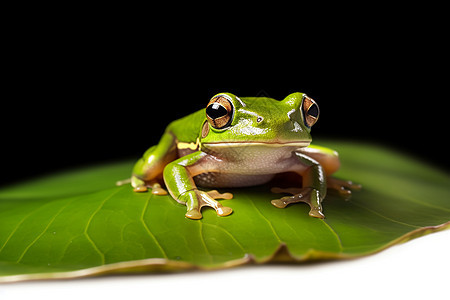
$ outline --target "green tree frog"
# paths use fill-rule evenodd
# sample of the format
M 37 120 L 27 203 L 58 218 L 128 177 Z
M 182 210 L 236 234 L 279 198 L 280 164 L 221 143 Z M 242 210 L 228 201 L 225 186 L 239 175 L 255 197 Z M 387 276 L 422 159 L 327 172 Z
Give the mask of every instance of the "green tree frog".
M 318 218 L 324 218 L 322 203 L 328 188 L 337 190 L 344 196 L 350 195 L 352 189 L 359 189 L 359 185 L 329 177 L 339 169 L 340 163 L 337 152 L 327 148 L 311 145 L 311 127 L 318 121 L 319 111 L 318 104 L 304 93 L 293 93 L 281 101 L 265 97 L 239 97 L 230 93 L 221 93 L 212 97 L 205 109 L 193 113 L 169 124 L 159 143 L 146 151 L 142 158 L 138 160 L 133 169 L 131 183 L 135 192 L 146 192 L 150 187 L 153 194 L 166 195 L 167 191 L 162 187 L 163 181 L 169 193 L 178 202 L 187 206 L 186 217 L 192 219 L 202 219 L 201 209 L 206 206 L 214 208 L 218 216 L 226 216 L 232 214 L 232 209 L 219 203 L 216 199 L 232 199 L 233 195 L 229 193 L 220 194 L 217 190 L 208 191 L 200 190 L 197 186 L 208 189 L 242 187 L 265 184 L 280 175 L 294 178 L 292 187 L 272 188 L 272 192 L 291 194 L 271 201 L 276 208 L 283 208 L 292 203 L 303 202 L 310 205 L 309 215 Z

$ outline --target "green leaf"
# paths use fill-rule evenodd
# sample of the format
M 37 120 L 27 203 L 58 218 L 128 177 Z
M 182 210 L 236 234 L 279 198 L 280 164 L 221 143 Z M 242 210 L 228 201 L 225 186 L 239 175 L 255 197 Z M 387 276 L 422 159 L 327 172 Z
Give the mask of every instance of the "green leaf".
M 355 181 L 363 185 L 363 191 L 355 192 L 349 202 L 329 194 L 323 203 L 326 220 L 308 217 L 309 207 L 305 204 L 295 204 L 283 209 L 274 208 L 269 201 L 278 197 L 269 191 L 270 186 L 227 190 L 234 193 L 234 200 L 221 200 L 224 205 L 233 208 L 233 214 L 227 217 L 218 217 L 212 209 L 204 208 L 203 219 L 196 221 L 184 218 L 186 208 L 168 196 L 156 196 L 149 193 L 134 193 L 129 185 L 116 187 L 114 182 L 129 176 L 133 162 L 129 161 L 73 171 L 3 188 L 0 192 L 0 282 L 53 278 L 72 278 L 118 272 L 168 271 L 195 268 L 208 269 L 229 267 L 249 263 L 263 263 L 271 261 L 299 261 L 353 258 L 376 253 L 388 247 L 428 233 L 450 227 L 450 179 L 447 174 L 398 153 L 375 146 L 340 142 L 325 142 L 321 145 L 336 149 L 341 155 L 342 166 L 336 177 Z

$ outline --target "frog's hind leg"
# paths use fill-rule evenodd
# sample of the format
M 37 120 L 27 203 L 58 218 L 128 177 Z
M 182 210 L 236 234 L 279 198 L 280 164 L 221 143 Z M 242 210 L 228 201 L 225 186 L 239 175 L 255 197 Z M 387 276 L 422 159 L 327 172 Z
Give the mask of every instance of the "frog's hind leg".
M 288 171 L 296 173 L 301 176 L 301 188 L 273 188 L 271 192 L 280 193 L 287 193 L 292 194 L 292 196 L 288 196 L 277 199 L 271 201 L 272 205 L 278 208 L 284 208 L 290 204 L 301 202 L 307 203 L 310 207 L 309 216 L 317 218 L 325 218 L 321 203 L 325 196 L 327 191 L 324 171 L 321 165 L 316 161 L 308 156 L 298 152 L 294 152 L 296 158 Z
M 322 167 L 324 171 L 326 177 L 327 189 L 332 194 L 337 194 L 346 200 L 349 200 L 352 194 L 352 191 L 356 191 L 361 190 L 362 186 L 351 181 L 347 181 L 338 179 L 330 176 L 339 170 L 341 164 L 338 153 L 331 149 L 315 145 L 310 145 L 309 147 L 297 150 L 302 153 L 304 153 L 319 163 Z
M 333 193 L 337 193 L 338 195 L 346 200 L 349 200 L 352 194 L 352 191 L 357 191 L 362 189 L 362 187 L 360 184 L 356 184 L 351 181 L 342 180 L 332 177 L 328 177 L 327 180 L 327 187 L 329 192 Z
M 162 175 L 165 166 L 176 158 L 177 154 L 176 153 L 175 140 L 172 134 L 166 132 L 162 137 L 158 145 L 154 146 L 147 150 L 142 158 L 137 161 L 133 169 L 133 173 L 131 179 L 131 184 L 135 192 L 146 192 L 149 188 L 152 190 L 152 194 L 161 195 L 166 195 L 167 191 L 161 187 L 161 183 L 163 182 Z

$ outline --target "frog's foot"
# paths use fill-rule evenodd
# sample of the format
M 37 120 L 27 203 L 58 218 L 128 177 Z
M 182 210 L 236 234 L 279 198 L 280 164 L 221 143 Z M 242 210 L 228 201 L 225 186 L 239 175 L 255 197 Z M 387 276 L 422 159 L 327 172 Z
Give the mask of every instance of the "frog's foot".
M 148 188 L 152 188 L 151 189 L 152 194 L 159 195 L 166 195 L 169 193 L 163 188 L 162 188 L 160 184 L 155 180 L 147 183 L 142 180 L 138 179 L 138 178 L 133 176 L 131 180 L 131 183 L 134 188 L 133 191 L 139 193 L 148 191 Z
M 352 191 L 356 191 L 361 190 L 362 186 L 360 184 L 356 184 L 351 181 L 347 181 L 338 179 L 332 177 L 328 177 L 327 180 L 327 187 L 328 189 L 338 193 L 338 195 L 346 200 L 349 200 L 352 194 Z
M 213 190 L 208 192 L 201 191 L 194 189 L 184 194 L 181 200 L 186 203 L 187 209 L 186 217 L 192 219 L 201 219 L 202 217 L 201 209 L 205 206 L 208 206 L 214 209 L 219 216 L 226 216 L 232 214 L 232 209 L 228 207 L 225 207 L 214 199 L 226 199 L 228 200 L 233 198 L 233 195 L 231 193 L 227 193 L 221 194 L 217 190 Z
M 302 202 L 306 203 L 310 206 L 310 210 L 309 214 L 310 216 L 323 219 L 325 217 L 322 211 L 321 199 L 319 191 L 313 188 L 281 188 L 275 187 L 270 190 L 274 193 L 285 193 L 292 194 L 292 196 L 288 196 L 278 199 L 270 201 L 273 205 L 278 208 L 285 208 L 287 205 L 295 203 Z

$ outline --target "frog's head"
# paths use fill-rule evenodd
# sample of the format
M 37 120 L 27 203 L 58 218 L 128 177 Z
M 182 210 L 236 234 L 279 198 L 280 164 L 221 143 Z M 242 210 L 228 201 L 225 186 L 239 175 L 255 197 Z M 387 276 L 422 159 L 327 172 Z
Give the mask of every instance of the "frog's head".
M 205 110 L 207 120 L 202 127 L 201 140 L 202 144 L 208 147 L 233 146 L 241 146 L 245 144 L 267 145 L 273 147 L 289 146 L 298 147 L 307 147 L 311 141 L 310 130 L 319 117 L 319 109 L 315 101 L 302 93 L 293 93 L 281 101 L 269 98 L 259 97 L 240 98 L 230 93 L 221 93 L 212 97 Z

